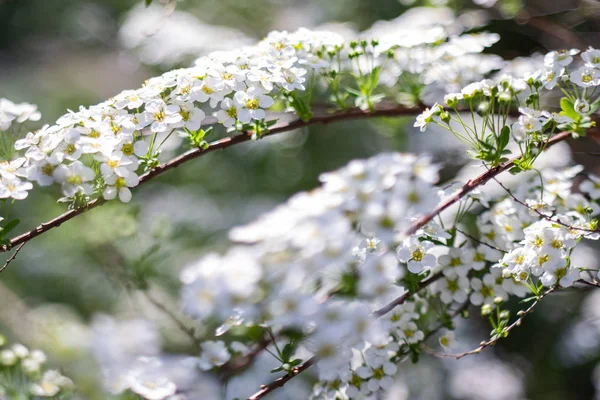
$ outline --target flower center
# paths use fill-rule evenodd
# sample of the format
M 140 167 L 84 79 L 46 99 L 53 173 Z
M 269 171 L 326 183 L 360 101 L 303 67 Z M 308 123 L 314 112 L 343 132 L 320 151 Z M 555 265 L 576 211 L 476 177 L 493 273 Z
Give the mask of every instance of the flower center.
M 425 253 L 422 248 L 419 247 L 413 251 L 411 255 L 413 260 L 418 262 L 422 260 L 425 254 Z
M 72 185 L 77 186 L 84 182 L 83 181 L 81 177 L 76 175 L 72 175 L 67 178 L 67 182 Z
M 226 111 L 227 115 L 232 118 L 236 119 L 237 117 L 237 109 L 234 107 L 232 107 L 227 110 Z
M 122 154 L 128 155 L 128 156 L 133 154 L 134 152 L 134 147 L 132 143 L 127 143 L 122 146 L 121 151 L 124 153 Z
M 52 175 L 54 170 L 54 166 L 52 164 L 48 163 L 41 168 L 42 173 L 48 176 L 50 176 Z
M 253 110 L 255 110 L 259 108 L 259 103 L 257 99 L 251 99 L 246 102 L 246 108 Z

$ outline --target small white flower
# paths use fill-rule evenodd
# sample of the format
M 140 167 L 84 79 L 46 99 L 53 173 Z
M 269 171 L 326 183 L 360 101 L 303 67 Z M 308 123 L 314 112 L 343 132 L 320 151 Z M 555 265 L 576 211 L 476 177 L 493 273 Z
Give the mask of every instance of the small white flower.
M 446 351 L 450 350 L 456 346 L 457 342 L 455 338 L 455 332 L 453 331 L 447 331 L 445 334 L 440 336 L 438 340 L 438 341 L 442 348 Z
M 132 196 L 131 192 L 129 188 L 137 186 L 139 182 L 139 177 L 135 173 L 131 172 L 124 177 L 114 174 L 104 178 L 105 182 L 107 185 L 103 192 L 103 197 L 107 200 L 112 200 L 118 196 L 121 201 L 125 203 L 129 202 L 131 200 Z
M 203 370 L 209 370 L 215 367 L 222 366 L 232 357 L 228 350 L 223 341 L 206 341 L 201 344 L 201 355 L 199 361 L 199 367 Z
M 234 101 L 237 108 L 237 115 L 240 122 L 245 123 L 250 123 L 251 120 L 263 120 L 266 116 L 265 109 L 271 107 L 275 101 L 270 97 L 261 93 L 259 89 L 252 87 L 245 91 L 237 91 L 234 96 Z
M 95 174 L 93 170 L 85 166 L 80 161 L 76 161 L 67 166 L 63 165 L 59 165 L 54 172 L 54 177 L 56 181 L 62 184 L 63 194 L 68 197 L 73 197 L 76 193 L 80 192 L 86 195 L 92 194 L 93 188 L 91 184 L 87 183 L 91 181 L 95 178 Z
M 593 68 L 587 66 L 583 66 L 570 73 L 570 80 L 577 85 L 584 88 L 596 86 L 600 85 L 600 77 L 597 76 L 597 70 Z
M 410 272 L 418 274 L 427 268 L 433 268 L 436 263 L 436 256 L 428 252 L 435 246 L 432 242 L 426 240 L 420 241 L 416 236 L 411 236 L 403 241 L 402 245 L 397 250 L 398 259 L 402 262 L 407 264 L 407 266 Z

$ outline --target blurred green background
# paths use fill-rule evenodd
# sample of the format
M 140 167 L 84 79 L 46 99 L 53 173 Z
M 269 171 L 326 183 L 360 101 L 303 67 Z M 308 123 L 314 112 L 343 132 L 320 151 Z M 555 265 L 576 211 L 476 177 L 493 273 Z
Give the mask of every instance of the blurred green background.
M 462 149 L 453 144 L 453 138 L 424 136 L 412 131 L 412 118 L 351 122 L 310 128 L 310 135 L 304 130 L 245 144 L 195 160 L 135 190 L 133 202 L 126 205 L 113 202 L 79 217 L 29 243 L 8 270 L 0 275 L 0 331 L 17 340 L 46 349 L 53 362 L 73 377 L 89 374 L 89 360 L 85 360 L 86 324 L 99 312 L 161 320 L 161 316 L 129 287 L 137 275 L 153 270 L 152 288 L 165 303 L 176 308 L 179 271 L 203 253 L 226 248 L 228 228 L 250 221 L 298 191 L 315 188 L 320 173 L 342 166 L 351 159 L 368 157 L 383 151 L 427 151 L 447 166 L 442 175 L 449 179 L 465 161 Z M 51 123 L 68 109 L 95 104 L 125 89 L 139 87 L 146 79 L 177 66 L 189 66 L 195 57 L 189 54 L 152 65 L 119 33 L 132 9 L 142 13 L 142 0 L 0 0 L 0 97 L 39 104 L 43 123 Z M 598 43 L 600 3 L 596 1 L 508 0 L 491 1 L 305 0 L 183 0 L 166 4 L 154 0 L 155 14 L 187 12 L 205 24 L 226 27 L 226 36 L 252 43 L 274 29 L 292 30 L 302 26 L 361 31 L 379 20 L 391 20 L 413 6 L 450 7 L 459 15 L 468 10 L 480 10 L 491 20 L 487 29 L 501 34 L 502 40 L 490 50 L 508 59 L 550 49 Z M 437 389 L 413 398 L 473 398 L 587 399 L 594 397 L 593 370 L 600 357 L 598 322 L 581 311 L 581 305 L 600 309 L 600 298 L 583 291 L 573 291 L 550 298 L 538 311 L 484 359 L 491 362 L 472 372 L 470 361 L 429 362 L 418 368 Z M 16 202 L 15 212 L 22 220 L 19 230 L 29 229 L 65 211 L 56 189 L 35 189 L 26 201 Z M 521 391 L 502 397 L 501 381 L 475 392 L 478 375 L 498 372 L 493 365 L 503 366 L 500 375 L 518 378 Z M 575 144 L 574 159 L 598 171 L 597 144 L 590 139 Z M 168 350 L 185 350 L 185 342 L 166 323 L 164 333 Z M 473 320 L 472 345 L 485 337 L 489 327 Z M 163 45 L 153 42 L 152 35 L 160 35 L 160 25 L 148 30 L 148 50 Z M 191 45 L 198 38 L 182 30 L 180 40 Z M 217 48 L 233 45 L 216 41 L 208 43 Z M 591 260 L 598 255 L 590 248 Z

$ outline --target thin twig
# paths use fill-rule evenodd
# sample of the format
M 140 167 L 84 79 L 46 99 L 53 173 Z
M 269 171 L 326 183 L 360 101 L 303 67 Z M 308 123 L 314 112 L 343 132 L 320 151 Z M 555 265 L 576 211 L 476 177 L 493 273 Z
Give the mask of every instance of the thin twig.
M 456 232 L 457 231 L 465 236 L 470 239 L 477 243 L 502 253 L 507 253 L 507 251 L 499 248 L 488 243 L 482 241 L 467 233 L 463 231 L 458 228 L 456 228 Z
M 438 272 L 425 281 L 420 282 L 417 288 L 414 292 L 407 292 L 401 296 L 395 299 L 383 307 L 372 313 L 376 317 L 380 317 L 386 314 L 390 311 L 397 306 L 402 304 L 409 298 L 416 293 L 420 291 L 439 279 L 443 276 L 441 272 Z
M 238 372 L 243 370 L 254 362 L 255 358 L 263 351 L 272 343 L 272 339 L 269 337 L 264 337 L 249 353 L 239 357 L 234 358 L 229 361 L 218 369 L 219 376 L 223 381 L 227 381 L 230 377 L 234 375 Z
M 594 279 L 594 281 L 587 281 L 583 279 L 580 279 L 574 282 L 578 283 L 585 284 L 585 285 L 597 288 L 600 288 L 600 283 L 598 280 Z
M 161 311 L 173 321 L 183 333 L 185 333 L 198 348 L 201 343 L 200 339 L 196 335 L 196 333 L 194 329 L 190 327 L 180 319 L 178 315 L 177 315 L 147 291 L 144 291 L 144 295 L 149 301 L 152 304 Z
M 504 335 L 498 335 L 493 339 L 488 340 L 481 343 L 480 346 L 472 350 L 457 354 L 453 354 L 441 353 L 433 351 L 426 351 L 430 354 L 438 357 L 459 359 L 469 355 L 480 353 L 483 349 L 494 345 L 501 339 L 509 334 L 512 330 L 518 326 L 520 326 L 524 318 L 533 311 L 543 298 L 558 289 L 558 285 L 556 285 L 551 288 L 542 294 L 525 310 L 521 312 L 519 318 L 503 330 Z
M 282 387 L 290 380 L 302 372 L 310 368 L 310 367 L 318 362 L 318 356 L 314 356 L 308 360 L 292 370 L 290 373 L 283 376 L 275 380 L 267 385 L 262 385 L 259 391 L 250 396 L 247 400 L 257 400 L 262 398 L 271 392 L 278 388 Z
M 600 230 L 596 229 L 590 229 L 578 227 L 566 224 L 562 222 L 558 219 L 552 219 L 552 216 L 549 216 L 530 206 L 516 197 L 507 187 L 494 177 L 493 179 L 501 186 L 514 201 L 540 216 L 542 218 L 546 220 L 557 224 L 567 228 L 571 230 L 576 230 L 591 233 L 599 233 Z
M 20 251 L 24 246 L 27 243 L 25 242 L 18 246 L 13 254 L 5 263 L 0 269 L 0 273 L 2 273 L 8 266 L 16 257 Z
M 514 166 L 514 162 L 519 158 L 514 159 L 490 169 L 473 179 L 468 181 L 463 187 L 452 195 L 448 197 L 431 212 L 415 221 L 411 225 L 403 235 L 410 236 L 422 228 L 434 218 L 449 207 L 459 201 L 465 196 L 479 186 L 486 184 L 487 182 L 501 173 L 508 170 Z M 283 385 L 298 374 L 318 362 L 317 356 L 314 356 L 306 362 L 294 369 L 292 374 L 289 374 L 274 381 L 270 384 L 262 386 L 260 391 L 251 396 L 248 400 L 255 400 L 260 398 Z M 384 315 L 397 306 L 405 302 L 412 294 L 407 293 L 399 297 L 380 309 L 373 313 L 378 317 Z M 572 134 L 569 132 L 562 132 L 553 136 L 546 144 L 546 149 L 555 144 L 565 140 Z M 419 291 L 441 277 L 436 274 L 426 281 L 419 284 Z M 535 304 L 540 300 L 538 299 Z

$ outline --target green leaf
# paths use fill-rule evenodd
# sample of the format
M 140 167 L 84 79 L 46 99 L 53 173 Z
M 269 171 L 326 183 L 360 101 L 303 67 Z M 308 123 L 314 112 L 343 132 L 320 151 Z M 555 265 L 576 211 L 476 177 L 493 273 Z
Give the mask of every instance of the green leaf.
M 510 129 L 508 126 L 504 126 L 502 129 L 500 134 L 498 138 L 498 149 L 500 152 L 504 150 L 508 144 L 510 139 Z
M 590 105 L 590 110 L 588 114 L 590 115 L 595 113 L 596 111 L 600 106 L 600 97 Z
M 148 7 L 150 6 L 153 0 L 145 0 L 145 6 Z
M 7 234 L 19 225 L 20 221 L 20 219 L 15 219 L 5 223 L 7 224 L 3 227 L 2 228 L 1 235 L 3 236 Z
M 289 342 L 291 343 L 286 344 L 283 349 L 281 353 L 282 360 L 287 362 L 291 357 L 295 351 L 296 350 L 296 346 L 294 342 Z
M 567 116 L 571 118 L 575 121 L 577 121 L 582 117 L 575 111 L 573 103 L 570 100 L 565 97 L 563 97 L 560 101 L 560 105 L 562 110 L 561 114 Z

